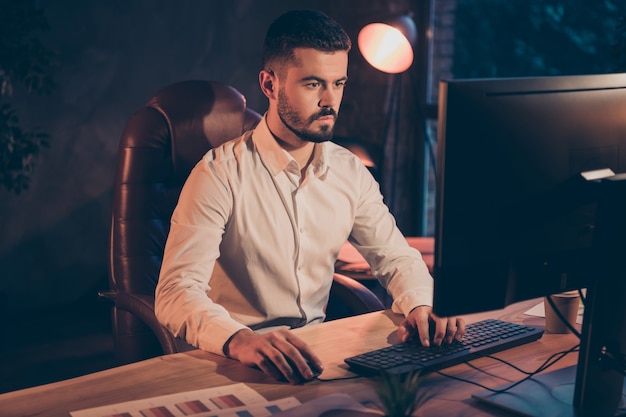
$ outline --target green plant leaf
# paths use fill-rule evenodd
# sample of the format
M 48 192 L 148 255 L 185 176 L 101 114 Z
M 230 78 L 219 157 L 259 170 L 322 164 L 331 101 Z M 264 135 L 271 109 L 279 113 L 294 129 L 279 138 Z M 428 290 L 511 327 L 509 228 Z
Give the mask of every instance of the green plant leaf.
M 380 376 L 376 390 L 384 412 L 387 417 L 404 417 L 411 416 L 425 399 L 425 395 L 419 391 L 422 377 L 419 369 L 404 374 L 394 374 L 384 373 Z

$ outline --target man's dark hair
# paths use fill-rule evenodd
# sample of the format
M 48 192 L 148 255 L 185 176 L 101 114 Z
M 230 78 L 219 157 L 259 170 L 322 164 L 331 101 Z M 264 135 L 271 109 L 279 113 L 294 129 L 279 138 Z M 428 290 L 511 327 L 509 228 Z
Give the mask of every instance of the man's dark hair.
M 273 65 L 281 66 L 295 60 L 294 48 L 312 48 L 323 52 L 349 51 L 351 47 L 351 40 L 342 27 L 334 20 L 323 13 L 315 10 L 294 10 L 285 13 L 278 17 L 269 27 L 264 41 L 262 59 L 263 68 L 277 70 L 279 68 L 269 68 Z

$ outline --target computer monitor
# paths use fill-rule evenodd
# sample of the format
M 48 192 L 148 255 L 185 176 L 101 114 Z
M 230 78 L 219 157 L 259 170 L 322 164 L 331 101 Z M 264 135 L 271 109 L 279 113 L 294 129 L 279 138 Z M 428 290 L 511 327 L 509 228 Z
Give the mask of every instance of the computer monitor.
M 626 346 L 626 188 L 623 174 L 626 170 L 626 74 L 591 75 L 494 79 L 450 80 L 440 82 L 434 282 L 434 312 L 442 317 L 499 309 L 515 302 L 580 288 L 587 289 L 578 366 L 550 376 L 557 381 L 526 382 L 507 394 L 484 394 L 476 397 L 532 416 L 533 406 L 545 413 L 547 400 L 570 416 L 592 410 L 589 415 L 610 414 L 624 404 L 624 373 L 614 369 L 623 366 Z M 544 392 L 529 395 L 543 398 L 538 405 L 530 402 L 538 398 L 525 398 L 533 384 Z

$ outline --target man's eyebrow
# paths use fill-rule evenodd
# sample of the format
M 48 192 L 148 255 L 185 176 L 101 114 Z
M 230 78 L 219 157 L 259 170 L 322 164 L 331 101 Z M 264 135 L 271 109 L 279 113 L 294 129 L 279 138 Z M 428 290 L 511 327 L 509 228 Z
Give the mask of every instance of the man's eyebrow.
M 301 78 L 301 81 L 316 81 L 322 83 L 328 82 L 328 81 L 322 78 L 312 75 L 310 76 L 308 76 Z M 347 81 L 348 77 L 346 76 L 344 76 L 336 80 L 332 81 L 333 82 L 343 81 Z

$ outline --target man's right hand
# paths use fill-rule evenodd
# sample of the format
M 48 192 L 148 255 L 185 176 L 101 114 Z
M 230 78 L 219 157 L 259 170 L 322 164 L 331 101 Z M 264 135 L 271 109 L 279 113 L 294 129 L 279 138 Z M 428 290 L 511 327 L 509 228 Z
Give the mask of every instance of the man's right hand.
M 320 373 L 323 369 L 322 363 L 305 342 L 286 329 L 281 329 L 263 334 L 257 334 L 249 329 L 243 329 L 234 334 L 225 348 L 229 357 L 239 360 L 243 364 L 249 366 L 256 366 L 268 375 L 278 380 L 285 379 L 292 384 L 297 384 L 314 378 L 314 372 Z

